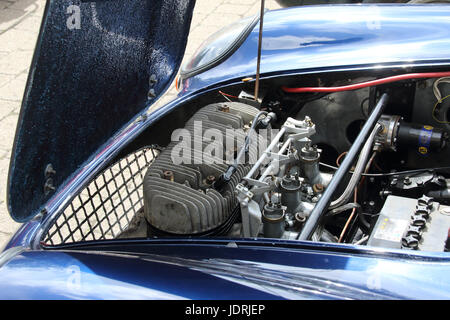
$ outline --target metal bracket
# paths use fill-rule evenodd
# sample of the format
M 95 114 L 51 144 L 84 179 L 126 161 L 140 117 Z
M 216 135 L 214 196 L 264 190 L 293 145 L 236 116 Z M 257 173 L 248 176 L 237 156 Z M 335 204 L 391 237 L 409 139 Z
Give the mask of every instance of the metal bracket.
M 248 205 L 248 202 L 253 198 L 254 194 L 246 187 L 241 183 L 240 183 L 236 185 L 236 191 L 237 197 L 240 203 L 241 203 L 241 207 L 244 206 Z
M 286 133 L 290 133 L 289 136 L 292 140 L 296 141 L 310 136 L 312 135 L 316 132 L 315 127 L 315 125 L 314 125 L 309 117 L 304 117 L 306 118 L 302 121 L 303 120 L 297 120 L 290 117 L 284 122 L 283 127 L 286 128 Z
M 262 214 L 260 210 L 259 206 L 257 202 L 251 199 L 245 207 L 241 205 L 242 225 L 243 237 L 257 237 L 262 224 Z
M 57 173 L 56 172 L 50 162 L 46 167 L 44 171 L 45 180 L 44 185 L 44 194 L 47 195 L 51 192 L 55 191 L 56 189 L 54 186 L 53 180 L 53 176 Z
M 55 191 L 57 189 L 54 186 L 52 178 L 49 178 L 45 181 L 44 186 L 44 194 L 47 195 L 51 192 Z
M 260 195 L 266 192 L 273 190 L 275 187 L 274 183 L 261 182 L 261 181 L 250 178 L 242 178 L 246 181 L 247 181 L 250 186 L 253 186 L 250 193 L 252 194 L 252 198 L 249 199 L 252 199 L 254 195 L 255 196 Z

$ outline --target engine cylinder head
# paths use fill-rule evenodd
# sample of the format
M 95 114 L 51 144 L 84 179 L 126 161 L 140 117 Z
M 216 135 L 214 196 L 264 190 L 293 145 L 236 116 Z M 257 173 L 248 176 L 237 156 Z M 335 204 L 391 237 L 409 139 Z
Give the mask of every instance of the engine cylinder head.
M 202 108 L 193 115 L 186 123 L 184 130 L 189 133 L 190 145 L 195 147 L 196 139 L 202 139 L 206 132 L 214 132 L 223 139 L 215 138 L 214 142 L 218 144 L 219 152 L 212 154 L 202 153 L 200 159 L 196 152 L 191 151 L 182 164 L 174 163 L 174 151 L 178 146 L 178 141 L 172 141 L 159 155 L 149 167 L 146 173 L 143 184 L 145 218 L 156 232 L 172 234 L 195 235 L 218 232 L 222 232 L 222 226 L 231 224 L 229 220 L 235 218 L 234 211 L 237 205 L 237 201 L 234 191 L 235 187 L 248 172 L 251 166 L 247 164 L 240 164 L 235 167 L 235 171 L 229 182 L 220 192 L 212 186 L 227 168 L 227 148 L 232 148 L 240 142 L 244 140 L 245 134 L 242 128 L 247 125 L 259 111 L 253 107 L 240 102 L 211 104 Z M 202 150 L 211 145 L 209 141 L 201 141 Z M 248 153 L 249 157 L 255 157 L 256 150 L 250 149 Z M 228 146 L 232 140 L 233 147 Z

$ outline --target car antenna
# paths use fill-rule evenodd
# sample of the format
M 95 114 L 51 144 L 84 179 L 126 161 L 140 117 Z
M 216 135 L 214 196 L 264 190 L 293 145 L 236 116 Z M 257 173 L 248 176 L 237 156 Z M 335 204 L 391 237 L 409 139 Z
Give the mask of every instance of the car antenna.
M 255 90 L 254 97 L 255 101 L 258 101 L 259 85 L 260 68 L 261 52 L 262 41 L 263 25 L 263 21 L 265 5 L 265 0 L 261 0 L 260 19 L 258 41 L 257 63 L 256 70 L 255 86 Z

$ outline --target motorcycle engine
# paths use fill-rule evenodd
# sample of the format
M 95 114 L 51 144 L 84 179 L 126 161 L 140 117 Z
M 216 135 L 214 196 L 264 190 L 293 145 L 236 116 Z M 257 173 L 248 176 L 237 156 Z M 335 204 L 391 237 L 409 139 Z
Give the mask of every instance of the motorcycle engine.
M 228 167 L 226 163 L 227 158 L 232 159 L 236 152 L 239 142 L 243 142 L 250 123 L 259 110 L 251 106 L 241 103 L 216 103 L 202 108 L 186 122 L 184 129 L 176 131 L 184 141 L 172 141 L 161 153 L 147 171 L 144 181 L 144 203 L 145 217 L 156 234 L 213 235 L 226 234 L 230 229 L 237 218 L 237 201 L 234 192 L 236 186 L 250 169 L 249 165 L 244 163 L 237 166 L 235 174 L 222 192 L 215 190 L 212 185 Z M 213 151 L 208 153 L 208 147 Z
M 268 101 L 265 108 L 240 98 L 240 102 L 220 102 L 204 106 L 185 122 L 183 127 L 172 132 L 171 140 L 150 165 L 145 175 L 143 186 L 144 210 L 138 217 L 140 226 L 145 225 L 145 235 L 156 237 L 214 237 L 299 239 L 327 191 L 365 123 L 373 105 L 373 91 L 363 89 L 359 91 L 335 93 L 307 100 L 292 114 L 285 114 L 279 106 L 290 101 Z M 310 238 L 314 241 L 338 242 L 414 250 L 442 251 L 447 250 L 448 229 L 450 228 L 448 175 L 438 168 L 428 170 L 420 166 L 421 156 L 426 155 L 428 164 L 441 164 L 439 153 L 448 155 L 447 146 L 448 134 L 444 127 L 432 127 L 423 115 L 415 116 L 417 107 L 407 116 L 399 111 L 407 108 L 394 101 L 389 111 L 379 116 L 349 163 L 347 174 L 341 176 Z M 412 86 L 405 84 L 405 90 L 392 95 L 400 101 L 411 101 L 401 96 Z M 413 122 L 424 118 L 425 124 Z M 417 100 L 427 95 L 418 93 Z

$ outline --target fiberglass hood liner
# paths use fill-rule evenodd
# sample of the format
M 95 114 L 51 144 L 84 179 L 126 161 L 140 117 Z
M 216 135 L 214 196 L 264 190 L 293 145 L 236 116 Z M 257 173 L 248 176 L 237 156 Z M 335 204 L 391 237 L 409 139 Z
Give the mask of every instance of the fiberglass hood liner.
M 43 190 L 46 181 L 45 170 L 50 163 L 53 168 L 52 183 L 56 190 L 66 180 L 113 135 L 143 110 L 152 100 L 148 101 L 149 79 L 153 75 L 157 82 L 151 85 L 156 95 L 155 99 L 169 86 L 179 67 L 185 50 L 194 4 L 191 0 L 107 0 L 97 1 L 52 0 L 47 2 L 39 37 L 37 43 L 23 100 L 12 154 L 8 185 L 8 205 L 11 215 L 16 221 L 24 222 L 36 215 L 52 194 Z

